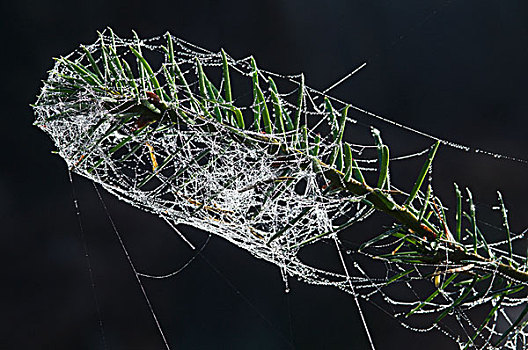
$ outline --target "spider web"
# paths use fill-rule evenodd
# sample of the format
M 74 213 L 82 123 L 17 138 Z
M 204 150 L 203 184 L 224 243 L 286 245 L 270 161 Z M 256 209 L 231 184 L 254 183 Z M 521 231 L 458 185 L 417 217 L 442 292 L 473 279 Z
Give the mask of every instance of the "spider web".
M 189 225 L 223 238 L 254 255 L 279 267 L 287 289 L 289 277 L 311 284 L 332 286 L 354 296 L 371 345 L 374 349 L 359 300 L 369 301 L 381 307 L 403 326 L 418 332 L 438 330 L 450 337 L 462 348 L 496 349 L 519 349 L 527 347 L 526 257 L 515 252 L 525 233 L 510 232 L 502 197 L 497 208 L 504 227 L 485 227 L 501 233 L 495 241 L 482 235 L 484 224 L 476 221 L 474 204 L 469 191 L 465 195 L 468 209 L 458 213 L 467 217 L 462 227 L 450 231 L 440 199 L 429 190 L 412 194 L 398 188 L 392 183 L 384 162 L 396 163 L 411 158 L 433 158 L 435 145 L 409 153 L 390 157 L 378 130 L 350 117 L 347 110 L 353 109 L 434 141 L 438 139 L 345 103 L 306 86 L 302 75 L 285 76 L 259 69 L 252 57 L 236 60 L 223 53 L 210 52 L 168 34 L 150 39 L 122 39 L 105 30 L 94 44 L 84 46 L 56 62 L 34 107 L 37 118 L 35 124 L 48 134 L 70 170 L 91 180 L 122 200 L 162 218 L 193 248 L 188 239 L 176 229 L 178 225 Z M 399 203 L 436 233 L 434 240 L 398 222 L 373 234 L 358 248 L 348 249 L 343 233 L 348 228 L 369 218 L 379 207 L 369 199 L 372 192 L 392 203 Z M 306 263 L 300 256 L 303 248 L 323 241 L 335 244 L 342 269 L 334 271 Z M 352 183 L 371 192 L 352 191 L 345 183 Z M 166 277 L 138 273 L 133 266 L 136 277 Z M 446 145 L 465 149 L 461 145 L 439 140 Z M 433 173 L 430 165 L 424 168 L 430 179 Z

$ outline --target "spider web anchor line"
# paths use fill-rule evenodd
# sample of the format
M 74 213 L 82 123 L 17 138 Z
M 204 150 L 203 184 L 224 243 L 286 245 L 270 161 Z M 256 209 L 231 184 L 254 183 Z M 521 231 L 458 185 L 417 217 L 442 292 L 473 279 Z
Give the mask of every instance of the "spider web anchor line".
M 99 191 L 95 182 L 94 181 L 93 185 L 99 199 L 107 217 L 117 238 L 125 256 L 130 267 L 133 272 L 137 282 L 151 314 L 154 320 L 163 342 L 166 349 L 169 350 L 171 349 L 165 335 L 153 306 L 148 296 L 145 288 L 140 278 L 141 274 L 137 270 L 127 249 L 122 237 L 117 228 Z
M 328 88 L 326 89 L 321 93 L 325 94 L 329 93 L 328 92 L 341 84 L 346 80 L 351 77 L 362 69 L 367 65 L 367 62 L 364 62 L 364 63 L 348 74 L 332 85 Z

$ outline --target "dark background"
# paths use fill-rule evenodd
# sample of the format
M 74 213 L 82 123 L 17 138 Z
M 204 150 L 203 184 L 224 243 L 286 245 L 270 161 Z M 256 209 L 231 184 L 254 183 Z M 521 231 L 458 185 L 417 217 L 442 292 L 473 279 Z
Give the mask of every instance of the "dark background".
M 130 37 L 132 28 L 145 38 L 169 32 L 188 41 L 215 51 L 222 47 L 236 59 L 254 54 L 261 68 L 284 74 L 305 73 L 308 85 L 323 90 L 366 60 L 368 66 L 332 93 L 336 96 L 407 125 L 442 138 L 528 160 L 527 116 L 528 100 L 528 7 L 525 1 L 480 0 L 470 1 L 300 1 L 113 1 L 1 1 L 1 27 L 3 35 L 1 61 L 2 122 L 0 127 L 3 143 L 0 184 L 0 260 L 2 268 L 0 290 L 0 349 L 103 349 L 98 323 L 103 320 L 107 349 L 163 349 L 163 345 L 136 282 L 91 184 L 76 175 L 74 179 L 101 315 L 97 314 L 65 163 L 54 154 L 52 142 L 32 124 L 34 118 L 30 107 L 56 57 L 70 52 L 81 44 L 96 41 L 96 31 L 111 26 L 118 35 Z M 291 293 L 285 294 L 279 270 L 214 236 L 203 254 L 173 279 L 144 282 L 172 349 L 286 349 L 294 346 L 298 349 L 365 349 L 368 345 L 352 297 L 336 290 L 291 281 Z M 435 185 L 447 204 L 453 203 L 452 181 L 471 188 L 482 206 L 492 205 L 500 188 L 506 199 L 514 232 L 526 228 L 527 164 L 442 147 L 435 163 Z M 181 267 L 194 253 L 161 221 L 103 194 L 111 213 L 139 269 L 159 274 Z M 417 334 L 408 331 L 370 305 L 362 303 L 377 349 L 455 349 L 455 345 L 438 333 Z M 393 143 L 406 145 L 414 140 L 407 131 L 390 137 Z M 182 228 L 194 243 L 204 242 L 206 234 Z M 394 175 L 395 181 L 406 176 Z

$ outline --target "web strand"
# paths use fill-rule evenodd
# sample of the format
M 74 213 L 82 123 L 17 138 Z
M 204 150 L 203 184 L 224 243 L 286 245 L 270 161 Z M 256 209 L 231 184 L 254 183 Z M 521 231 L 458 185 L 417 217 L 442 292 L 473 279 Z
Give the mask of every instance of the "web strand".
M 68 177 L 71 187 L 72 195 L 78 223 L 80 236 L 86 260 L 87 267 L 90 280 L 92 293 L 94 300 L 98 321 L 99 330 L 101 335 L 101 340 L 103 344 L 103 349 L 108 349 L 104 327 L 103 318 L 97 294 L 97 291 L 94 274 L 84 231 L 84 227 L 82 223 L 81 214 L 77 196 L 71 173 L 71 171 L 68 171 Z
M 348 269 L 346 265 L 338 239 L 334 234 L 333 239 L 335 243 L 337 251 L 339 255 L 340 261 L 345 272 L 345 274 L 353 296 L 355 304 L 356 304 L 361 321 L 369 342 L 369 344 L 372 350 L 375 350 L 375 346 L 368 327 L 366 320 L 359 302 L 359 300 L 354 287 L 351 282 L 351 278 L 349 274 Z
M 154 320 L 163 342 L 166 349 L 170 350 L 169 344 L 162 329 L 162 328 L 152 304 L 148 296 L 145 288 L 140 278 L 140 274 L 138 272 L 126 247 L 121 235 L 118 230 L 98 189 L 96 184 L 93 183 L 95 190 L 107 217 L 111 224 L 113 230 L 118 240 L 129 265 L 134 274 L 134 275 L 151 314 Z

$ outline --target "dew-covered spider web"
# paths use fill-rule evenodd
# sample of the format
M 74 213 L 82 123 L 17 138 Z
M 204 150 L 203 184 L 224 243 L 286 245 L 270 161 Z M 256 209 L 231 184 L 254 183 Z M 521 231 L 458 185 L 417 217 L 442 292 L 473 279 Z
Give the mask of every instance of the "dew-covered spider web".
M 496 349 L 520 349 L 528 346 L 526 292 L 528 277 L 526 258 L 517 247 L 523 243 L 525 233 L 515 233 L 508 227 L 507 210 L 499 197 L 496 226 L 487 226 L 478 220 L 470 191 L 458 191 L 457 220 L 447 220 L 445 208 L 430 186 L 433 159 L 439 146 L 463 147 L 394 123 L 395 127 L 426 137 L 429 145 L 404 154 L 391 154 L 379 131 L 371 125 L 355 121 L 353 113 L 362 113 L 374 119 L 388 120 L 333 98 L 306 86 L 302 75 L 284 76 L 260 69 L 252 57 L 236 60 L 225 53 L 205 50 L 168 34 L 150 39 L 121 39 L 107 29 L 95 42 L 57 60 L 34 107 L 37 118 L 35 123 L 53 139 L 57 152 L 66 162 L 70 170 L 89 179 L 125 202 L 163 218 L 192 247 L 185 234 L 176 228 L 180 225 L 189 225 L 220 237 L 279 268 L 287 287 L 290 277 L 312 284 L 338 288 L 352 295 L 361 313 L 360 302 L 367 301 L 374 303 L 404 326 L 418 332 L 437 330 L 452 338 L 461 348 Z M 323 241 L 333 244 L 341 263 L 340 270 L 327 270 L 300 258 L 301 249 Z M 353 249 L 342 244 L 356 224 L 371 218 L 374 213 L 391 218 L 391 226 L 381 226 Z M 398 188 L 391 181 L 389 169 L 399 162 L 417 158 L 423 165 L 412 188 Z M 361 314 L 368 335 L 368 315 Z M 137 279 L 149 276 L 135 272 Z

